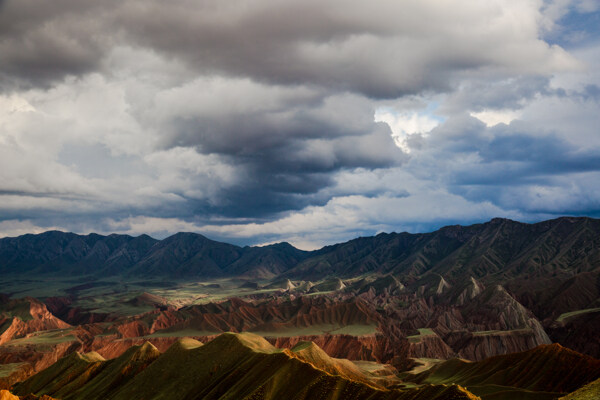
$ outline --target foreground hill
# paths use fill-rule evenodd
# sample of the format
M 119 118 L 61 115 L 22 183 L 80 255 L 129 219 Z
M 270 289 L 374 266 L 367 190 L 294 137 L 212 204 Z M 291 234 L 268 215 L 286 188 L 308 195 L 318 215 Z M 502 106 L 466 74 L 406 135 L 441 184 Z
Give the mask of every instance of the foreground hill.
M 420 383 L 433 383 L 437 384 L 451 382 L 465 386 L 474 393 L 479 395 L 484 399 L 512 399 L 516 398 L 531 399 L 553 399 L 558 397 L 562 394 L 572 392 L 593 381 L 600 378 L 600 361 L 565 348 L 557 344 L 539 346 L 529 351 L 492 357 L 478 362 L 471 362 L 459 359 L 452 359 L 436 365 L 426 371 L 413 376 L 409 374 L 405 379 Z
M 317 399 L 352 399 L 445 400 L 478 399 L 473 395 L 458 385 L 428 385 L 411 389 L 385 389 L 379 386 L 375 378 L 371 384 L 369 375 L 346 362 L 330 359 L 312 344 L 303 344 L 293 351 L 277 349 L 260 337 L 252 334 L 238 334 L 226 333 L 205 345 L 190 339 L 181 340 L 172 346 L 162 355 L 149 343 L 134 347 L 116 359 L 106 361 L 96 353 L 83 355 L 76 353 L 60 360 L 52 366 L 16 386 L 12 392 L 18 395 L 48 395 L 65 400 L 124 399 L 130 400 L 141 399 Z

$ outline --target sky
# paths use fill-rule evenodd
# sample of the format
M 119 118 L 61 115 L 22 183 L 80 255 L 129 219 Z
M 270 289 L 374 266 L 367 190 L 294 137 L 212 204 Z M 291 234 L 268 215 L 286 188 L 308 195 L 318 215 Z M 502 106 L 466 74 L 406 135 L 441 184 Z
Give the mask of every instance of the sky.
M 198 232 L 215 239 L 245 246 L 287 241 L 306 250 L 380 232 L 426 232 L 451 224 L 472 224 L 500 216 L 529 223 L 565 215 L 600 217 L 600 0 L 375 0 L 370 2 L 349 0 L 176 0 L 167 2 L 155 0 L 0 0 L 0 238 L 55 229 L 80 233 L 120 233 L 163 238 L 179 231 Z

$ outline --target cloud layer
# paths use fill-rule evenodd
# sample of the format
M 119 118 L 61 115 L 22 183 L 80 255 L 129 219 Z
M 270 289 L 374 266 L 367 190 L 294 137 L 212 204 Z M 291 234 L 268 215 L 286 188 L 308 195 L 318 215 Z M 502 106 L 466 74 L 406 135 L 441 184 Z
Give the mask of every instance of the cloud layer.
M 160 236 L 182 230 L 193 230 L 245 245 L 287 240 L 307 248 L 386 230 L 430 230 L 447 223 L 470 223 L 501 215 L 531 221 L 563 214 L 599 216 L 600 143 L 598 105 L 600 98 L 600 37 L 597 26 L 589 22 L 600 15 L 594 1 L 499 0 L 485 3 L 438 1 L 295 1 L 237 0 L 229 2 L 181 0 L 167 3 L 151 0 L 57 1 L 47 5 L 31 0 L 0 1 L 0 236 L 53 228 L 77 231 L 148 233 Z

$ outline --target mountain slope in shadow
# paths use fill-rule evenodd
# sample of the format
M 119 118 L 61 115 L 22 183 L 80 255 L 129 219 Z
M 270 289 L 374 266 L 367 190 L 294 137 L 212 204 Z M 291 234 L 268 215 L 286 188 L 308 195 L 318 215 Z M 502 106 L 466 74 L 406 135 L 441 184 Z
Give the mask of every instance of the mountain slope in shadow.
M 451 382 L 463 385 L 469 390 L 485 399 L 512 399 L 516 398 L 533 399 L 557 398 L 562 394 L 570 393 L 595 380 L 600 378 L 600 360 L 577 353 L 558 344 L 541 345 L 531 350 L 523 352 L 491 357 L 477 362 L 471 362 L 459 359 L 453 359 L 440 363 L 425 371 L 413 376 L 409 375 L 404 378 L 417 383 L 432 383 L 438 384 Z
M 299 250 L 287 243 L 258 247 L 242 247 L 211 240 L 197 233 L 178 233 L 163 240 L 157 240 L 145 235 L 134 237 L 114 234 L 106 236 L 95 234 L 83 235 L 54 231 L 39 234 L 0 239 L 0 273 L 19 275 L 37 273 L 56 275 L 85 275 L 104 276 L 111 275 L 188 277 L 193 276 L 237 276 L 269 278 L 275 277 L 311 280 L 327 277 L 351 277 L 373 272 L 401 274 L 413 280 L 427 273 L 442 275 L 452 284 L 472 277 L 494 283 L 502 283 L 518 278 L 534 278 L 544 280 L 544 284 L 560 283 L 576 274 L 595 271 L 600 263 L 600 219 L 563 217 L 530 225 L 498 217 L 486 223 L 467 226 L 448 226 L 429 233 L 383 233 L 373 237 L 363 237 L 310 252 Z M 525 288 L 513 291 L 526 292 Z

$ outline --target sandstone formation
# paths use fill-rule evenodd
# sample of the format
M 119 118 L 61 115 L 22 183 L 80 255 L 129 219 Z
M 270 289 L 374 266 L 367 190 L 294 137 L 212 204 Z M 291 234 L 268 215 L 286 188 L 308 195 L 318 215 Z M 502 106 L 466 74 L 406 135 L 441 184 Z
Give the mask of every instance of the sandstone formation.
M 49 312 L 45 304 L 32 297 L 28 297 L 23 299 L 7 301 L 0 305 L 0 345 L 15 339 L 23 337 L 30 333 L 47 330 L 69 328 L 70 325 L 59 319 Z

